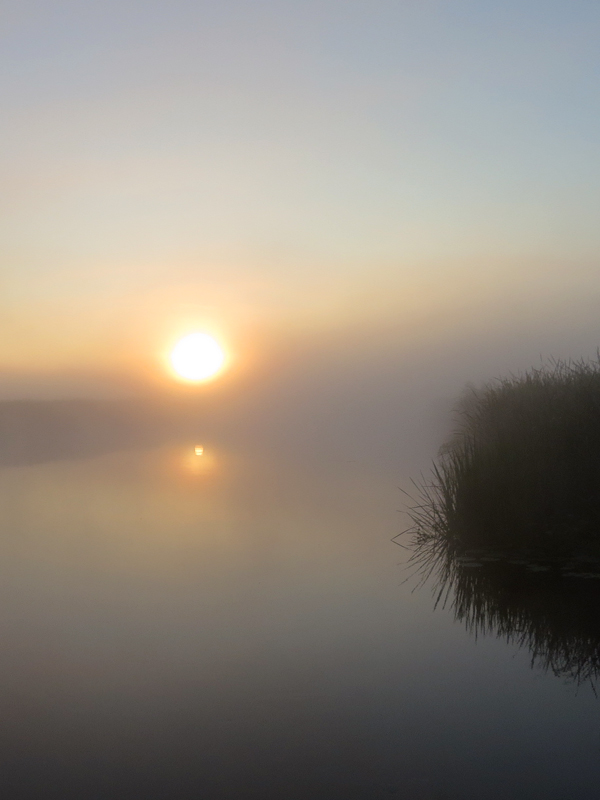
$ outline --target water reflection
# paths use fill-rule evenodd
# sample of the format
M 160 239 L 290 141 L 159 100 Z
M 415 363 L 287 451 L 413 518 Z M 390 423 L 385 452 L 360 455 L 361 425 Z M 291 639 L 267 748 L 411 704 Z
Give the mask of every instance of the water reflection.
M 442 449 L 430 480 L 419 486 L 420 499 L 411 507 L 413 561 L 422 582 L 433 579 L 439 604 L 451 604 L 456 617 L 475 635 L 490 633 L 530 650 L 533 664 L 576 682 L 597 680 L 600 673 L 600 508 L 597 488 L 600 477 L 600 362 L 571 364 L 561 363 L 489 386 L 465 396 L 458 408 L 460 424 L 454 436 Z
M 589 680 L 596 683 L 600 674 L 600 576 L 597 563 L 589 566 L 587 572 L 569 571 L 569 564 L 519 563 L 514 560 L 477 553 L 461 557 L 451 555 L 440 567 L 437 588 L 438 601 L 451 604 L 457 621 L 464 623 L 469 632 L 475 635 L 494 635 L 520 647 L 530 649 L 532 665 L 578 683 Z
M 220 459 L 214 447 L 207 449 L 202 446 L 196 446 L 192 449 L 185 445 L 181 461 L 185 472 L 193 476 L 200 477 L 215 476 L 218 471 L 222 456 Z
M 229 451 L 222 443 L 203 438 L 203 456 L 196 456 L 197 437 L 155 448 L 131 448 L 85 460 L 65 459 L 0 472 L 0 505 L 4 513 L 0 535 L 0 710 L 0 796 L 68 798 L 139 797 L 148 800 L 211 798 L 315 798 L 380 797 L 382 783 L 396 781 L 394 761 L 387 774 L 374 778 L 369 768 L 371 715 L 363 687 L 377 611 L 370 610 L 380 592 L 380 563 L 373 557 L 374 537 L 364 535 L 375 520 L 382 527 L 393 514 L 394 487 L 353 465 L 274 458 L 268 451 Z M 385 547 L 385 534 L 374 539 Z
M 430 599 L 398 584 L 397 564 L 389 539 L 397 522 L 397 470 L 367 462 L 354 437 L 305 449 L 295 445 L 307 432 L 289 415 L 298 432 L 286 452 L 266 446 L 261 435 L 240 446 L 240 424 L 230 424 L 224 439 L 208 428 L 208 415 L 187 409 L 165 421 L 161 408 L 131 404 L 110 419 L 129 414 L 134 428 L 122 440 L 99 422 L 111 404 L 68 421 L 64 405 L 65 440 L 42 450 L 32 437 L 22 445 L 31 465 L 0 469 L 0 797 L 103 800 L 110 798 L 244 800 L 384 800 L 388 797 L 502 800 L 560 796 L 581 800 L 592 797 L 600 779 L 595 738 L 589 735 L 596 714 L 585 691 L 575 696 L 558 681 L 532 682 L 528 665 L 502 655 L 504 648 L 491 640 L 476 648 L 447 615 L 432 614 Z M 36 414 L 47 423 L 52 409 L 37 407 Z M 522 763 L 533 765 L 524 777 Z

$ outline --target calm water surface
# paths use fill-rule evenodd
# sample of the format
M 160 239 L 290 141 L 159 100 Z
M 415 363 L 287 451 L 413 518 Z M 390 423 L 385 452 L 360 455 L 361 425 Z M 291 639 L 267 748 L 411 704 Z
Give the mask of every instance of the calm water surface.
M 330 453 L 231 444 L 231 440 L 180 438 L 175 442 L 83 457 L 78 456 L 0 468 L 0 759 L 0 796 L 8 798 L 141 798 L 349 799 L 353 798 L 581 800 L 600 793 L 600 704 L 589 686 L 576 687 L 530 666 L 531 655 L 493 637 L 474 639 L 453 620 L 451 609 L 434 609 L 431 591 L 404 582 L 406 553 L 389 540 L 403 527 L 401 486 L 407 486 L 412 464 L 392 468 L 361 456 L 350 442 Z

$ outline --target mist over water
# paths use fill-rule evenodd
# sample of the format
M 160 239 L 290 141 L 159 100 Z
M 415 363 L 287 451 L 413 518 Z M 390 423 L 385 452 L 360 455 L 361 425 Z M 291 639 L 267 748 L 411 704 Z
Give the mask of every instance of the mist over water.
M 593 2 L 318 0 L 125 0 L 85 1 L 1 0 L 0 5 L 0 92 L 2 107 L 0 214 L 0 799 L 16 800 L 596 800 L 600 793 L 600 707 L 593 687 L 600 669 L 596 580 L 583 547 L 570 548 L 577 563 L 510 563 L 505 553 L 457 552 L 454 542 L 504 540 L 504 521 L 514 515 L 513 537 L 582 531 L 593 515 L 571 517 L 573 498 L 595 513 L 596 458 L 587 422 L 577 429 L 585 447 L 545 447 L 547 436 L 514 436 L 522 446 L 482 449 L 482 460 L 447 446 L 463 391 L 559 359 L 592 359 L 600 346 L 598 100 L 600 6 Z M 409 497 L 451 451 L 473 482 L 453 482 L 463 517 L 437 517 L 442 537 L 420 538 L 442 552 L 443 603 L 435 580 L 420 587 L 405 530 L 414 522 Z M 178 377 L 209 372 L 192 351 L 176 368 L 172 353 L 194 333 L 215 341 L 225 366 L 211 382 L 190 384 Z M 533 458 L 526 440 L 563 457 L 570 480 L 546 480 L 561 503 L 546 503 L 538 475 L 557 479 L 550 457 Z M 494 514 L 474 484 L 498 498 L 496 475 L 513 501 Z M 488 454 L 509 454 L 491 475 Z M 593 391 L 586 418 L 596 419 Z
M 0 629 L 0 789 L 8 798 L 225 798 L 453 798 L 592 798 L 600 776 L 597 758 L 599 707 L 590 687 L 565 684 L 531 663 L 527 651 L 494 636 L 471 638 L 449 608 L 435 610 L 432 593 L 405 582 L 407 553 L 390 541 L 408 524 L 402 492 L 431 462 L 452 427 L 451 407 L 466 381 L 481 382 L 507 368 L 526 368 L 562 336 L 550 327 L 545 335 L 526 341 L 506 330 L 495 339 L 445 332 L 429 341 L 402 346 L 392 337 L 333 336 L 285 351 L 272 372 L 242 387 L 100 399 L 86 398 L 6 400 L 0 403 Z M 565 348 L 595 350 L 595 332 L 562 341 Z

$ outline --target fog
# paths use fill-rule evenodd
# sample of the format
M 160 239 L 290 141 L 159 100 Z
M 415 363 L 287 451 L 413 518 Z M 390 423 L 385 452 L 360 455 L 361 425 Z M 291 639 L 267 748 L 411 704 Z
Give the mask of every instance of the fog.
M 147 446 L 179 438 L 218 436 L 221 441 L 303 453 L 330 451 L 354 455 L 392 468 L 412 463 L 417 473 L 451 430 L 453 405 L 467 384 L 476 385 L 556 359 L 595 358 L 600 339 L 595 295 L 562 299 L 555 296 L 499 297 L 497 302 L 449 309 L 437 316 L 429 314 L 410 324 L 384 318 L 379 325 L 341 326 L 327 330 L 263 331 L 254 346 L 258 354 L 246 364 L 243 350 L 224 377 L 200 386 L 185 386 L 170 380 L 152 384 L 122 373 L 95 374 L 82 370 L 63 373 L 0 373 L 0 459 L 3 464 L 30 463 L 54 458 L 83 457 L 133 446 Z
M 0 0 L 0 89 L 3 109 L 0 196 L 0 794 L 7 800 L 414 800 L 589 800 L 598 796 L 598 701 L 591 686 L 572 687 L 552 672 L 555 658 L 535 659 L 519 645 L 523 612 L 543 647 L 557 630 L 567 649 L 587 634 L 584 625 L 571 638 L 558 601 L 554 628 L 535 618 L 535 603 L 504 603 L 502 578 L 468 594 L 465 613 L 495 594 L 511 635 L 497 639 L 483 613 L 472 637 L 450 605 L 436 604 L 432 587 L 415 587 L 404 531 L 410 523 L 406 495 L 427 473 L 454 426 L 453 408 L 467 385 L 477 386 L 558 359 L 594 359 L 600 345 L 597 3 L 340 0 L 57 1 Z M 196 386 L 178 380 L 168 358 L 178 340 L 203 331 L 223 347 L 226 370 Z M 573 609 L 597 602 L 592 590 Z
M 599 338 L 593 301 L 541 303 L 532 296 L 425 318 L 412 326 L 398 322 L 264 335 L 251 369 L 239 359 L 222 378 L 198 387 L 177 384 L 147 385 L 113 374 L 5 375 L 0 406 L 1 599 L 2 655 L 0 789 L 14 798 L 140 797 L 280 798 L 385 798 L 405 791 L 413 800 L 550 796 L 557 786 L 585 799 L 598 778 L 595 754 L 596 707 L 585 688 L 577 692 L 531 666 L 527 654 L 492 637 L 471 641 L 448 609 L 435 610 L 431 593 L 407 583 L 406 552 L 390 541 L 407 526 L 404 490 L 427 469 L 453 427 L 452 406 L 467 383 L 479 384 L 555 357 L 594 357 Z M 573 746 L 548 764 L 547 755 L 567 741 Z

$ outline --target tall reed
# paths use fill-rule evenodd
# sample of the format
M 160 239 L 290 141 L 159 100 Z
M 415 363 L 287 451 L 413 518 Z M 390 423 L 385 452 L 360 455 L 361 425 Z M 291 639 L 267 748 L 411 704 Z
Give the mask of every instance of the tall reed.
M 492 383 L 479 390 L 470 389 L 463 397 L 457 408 L 458 424 L 452 439 L 443 447 L 429 479 L 418 486 L 418 500 L 409 511 L 412 521 L 411 532 L 417 558 L 424 562 L 438 557 L 441 552 L 457 553 L 472 548 L 496 548 L 533 551 L 563 557 L 585 551 L 600 552 L 600 359 L 592 362 L 558 362 Z

